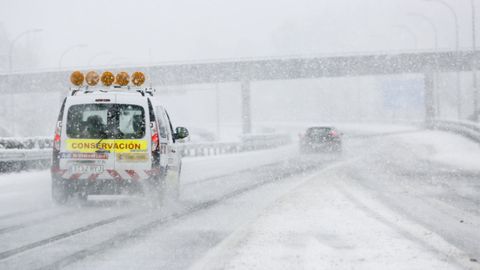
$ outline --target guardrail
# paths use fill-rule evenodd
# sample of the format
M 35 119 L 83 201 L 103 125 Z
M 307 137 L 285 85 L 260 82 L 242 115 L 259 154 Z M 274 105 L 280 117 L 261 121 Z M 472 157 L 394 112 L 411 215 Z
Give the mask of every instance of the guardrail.
M 50 164 L 52 152 L 52 142 L 51 138 L 41 137 L 35 137 L 33 138 L 0 138 L 0 172 L 20 171 L 31 168 L 47 168 Z M 273 148 L 285 145 L 291 142 L 290 136 L 285 134 L 249 134 L 241 137 L 241 141 L 237 142 L 217 142 L 195 143 L 186 142 L 178 144 L 177 149 L 184 157 L 191 156 L 189 157 L 217 155 Z
M 241 142 L 219 142 L 197 143 L 184 143 L 178 145 L 178 149 L 182 154 L 184 156 L 204 156 L 225 154 L 268 149 L 277 147 L 291 143 L 291 137 L 286 134 L 249 134 L 241 137 Z
M 0 138 L 0 172 L 22 171 L 23 170 L 37 168 L 45 168 L 49 166 L 51 158 L 51 154 L 52 142 L 51 138 L 41 137 L 30 137 L 28 138 Z
M 427 128 L 441 130 L 455 133 L 466 137 L 480 143 L 480 124 L 475 122 L 463 120 L 438 119 L 437 119 L 427 124 Z
M 50 149 L 53 147 L 53 143 L 52 138 L 44 137 L 29 137 L 23 138 L 0 138 L 0 151 L 13 149 L 17 150 L 40 149 Z

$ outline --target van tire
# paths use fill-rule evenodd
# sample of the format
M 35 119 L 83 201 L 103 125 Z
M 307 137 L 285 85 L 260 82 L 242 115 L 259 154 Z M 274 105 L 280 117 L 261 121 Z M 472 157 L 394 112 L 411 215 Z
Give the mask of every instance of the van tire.
M 157 203 L 161 206 L 165 206 L 167 204 L 171 203 L 175 203 L 179 201 L 179 184 L 177 180 L 176 183 L 167 183 L 168 179 L 167 180 L 167 176 L 158 176 L 154 178 L 153 183 L 153 190 L 154 190 Z
M 178 179 L 177 179 L 176 183 L 168 190 L 169 192 L 168 197 L 174 202 L 178 202 L 180 199 L 180 191 Z
M 81 202 L 85 202 L 88 201 L 88 193 L 84 190 L 80 190 L 78 193 L 78 198 Z
M 160 177 L 159 176 L 156 180 L 157 182 L 156 189 L 158 202 L 162 207 L 165 203 L 165 200 L 167 195 L 166 188 L 166 177 L 162 177 L 164 176 Z
M 148 179 L 145 186 L 143 191 L 145 195 L 149 198 L 155 207 L 162 206 L 164 201 L 165 193 L 165 180 L 161 175 L 157 175 Z
M 65 204 L 68 200 L 70 196 L 68 189 L 68 187 L 65 181 L 61 179 L 52 178 L 52 188 L 51 192 L 52 198 L 55 203 L 59 205 L 61 205 Z

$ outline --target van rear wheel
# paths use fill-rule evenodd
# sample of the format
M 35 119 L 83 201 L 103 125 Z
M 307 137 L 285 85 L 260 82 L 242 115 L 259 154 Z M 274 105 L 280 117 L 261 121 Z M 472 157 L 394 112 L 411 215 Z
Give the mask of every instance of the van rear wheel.
M 65 204 L 68 200 L 70 194 L 69 193 L 67 184 L 61 179 L 52 178 L 52 188 L 51 193 L 53 201 L 57 204 L 61 205 Z

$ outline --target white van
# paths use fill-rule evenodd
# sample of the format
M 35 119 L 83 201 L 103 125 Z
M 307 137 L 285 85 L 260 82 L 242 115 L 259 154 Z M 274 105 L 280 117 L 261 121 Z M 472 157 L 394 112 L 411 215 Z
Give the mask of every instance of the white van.
M 112 86 L 113 87 L 80 88 L 72 92 L 63 102 L 56 126 L 54 141 L 53 160 L 51 169 L 52 181 L 52 198 L 56 203 L 63 204 L 74 196 L 86 200 L 88 195 L 145 193 L 155 190 L 162 198 L 168 174 L 172 172 L 177 177 L 168 177 L 168 181 L 172 181 L 178 197 L 178 183 L 181 164 L 181 158 L 176 150 L 175 142 L 188 136 L 188 129 L 181 127 L 173 128 L 168 113 L 163 107 L 154 105 L 152 92 L 147 89 L 136 89 Z

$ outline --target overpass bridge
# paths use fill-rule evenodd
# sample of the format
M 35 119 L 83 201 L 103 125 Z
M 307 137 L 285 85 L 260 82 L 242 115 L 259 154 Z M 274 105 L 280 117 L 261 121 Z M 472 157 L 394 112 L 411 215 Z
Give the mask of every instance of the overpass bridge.
M 306 79 L 332 77 L 365 76 L 401 74 L 423 74 L 425 79 L 425 108 L 427 120 L 432 119 L 434 115 L 433 101 L 434 73 L 439 72 L 449 72 L 468 71 L 479 67 L 478 58 L 480 52 L 466 51 L 416 51 L 414 52 L 366 54 L 360 55 L 292 57 L 285 57 L 258 59 L 248 59 L 191 63 L 171 63 L 146 66 L 133 66 L 120 69 L 129 72 L 140 70 L 150 75 L 150 80 L 154 86 L 208 83 L 235 82 L 241 83 L 242 99 L 243 131 L 249 133 L 251 126 L 250 97 L 250 81 Z M 43 92 L 50 91 L 63 92 L 70 87 L 68 77 L 72 71 L 56 71 L 6 74 L 0 75 L 0 94 L 30 92 Z M 116 71 L 121 70 L 117 68 L 111 70 Z

